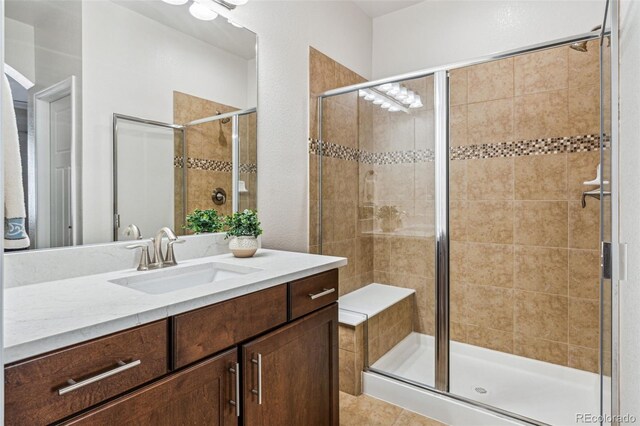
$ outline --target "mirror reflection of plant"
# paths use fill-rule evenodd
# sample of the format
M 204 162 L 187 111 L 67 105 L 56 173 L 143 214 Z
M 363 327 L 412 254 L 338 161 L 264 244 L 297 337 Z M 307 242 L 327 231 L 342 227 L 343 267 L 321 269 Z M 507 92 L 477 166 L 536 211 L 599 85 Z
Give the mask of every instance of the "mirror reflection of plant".
M 219 215 L 217 211 L 213 209 L 204 210 L 196 209 L 186 217 L 186 224 L 183 228 L 187 230 L 190 230 L 197 234 L 221 232 L 224 228 L 224 216 Z
M 243 210 L 245 211 L 235 213 L 226 217 L 225 222 L 227 229 L 227 238 L 232 237 L 239 237 L 246 236 L 257 237 L 262 234 L 263 231 L 260 225 L 256 211 L 248 209 Z

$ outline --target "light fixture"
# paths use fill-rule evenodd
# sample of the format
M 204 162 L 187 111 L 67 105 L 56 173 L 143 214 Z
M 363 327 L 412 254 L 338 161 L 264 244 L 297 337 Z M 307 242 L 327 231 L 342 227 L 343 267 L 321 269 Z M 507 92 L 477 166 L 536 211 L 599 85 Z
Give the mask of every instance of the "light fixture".
M 378 96 L 373 100 L 373 104 L 376 105 L 382 105 L 385 101 L 385 99 L 379 96 Z
M 206 6 L 197 1 L 193 1 L 195 2 L 189 7 L 189 11 L 192 16 L 200 20 L 206 21 L 210 21 L 215 19 L 219 15 L 217 13 Z
M 359 90 L 358 93 L 359 97 L 365 97 L 367 94 L 368 93 L 364 90 Z
M 376 95 L 370 92 L 369 92 L 365 95 L 364 99 L 368 101 L 372 101 L 376 99 Z
M 249 1 L 247 0 L 223 0 L 227 3 L 231 4 L 235 6 L 240 6 L 245 4 Z
M 394 96 L 398 94 L 400 91 L 400 85 L 397 83 L 393 83 L 391 87 L 387 92 L 387 94 Z
M 392 106 L 387 110 L 391 112 L 396 112 L 400 111 L 400 108 L 399 108 L 395 106 Z
M 392 106 L 390 102 L 384 102 L 379 106 L 384 109 L 388 109 Z
M 396 99 L 401 100 L 405 99 L 408 95 L 408 91 L 406 87 L 402 87 L 396 96 L 395 95 Z
M 423 107 L 420 96 L 418 94 L 415 98 L 414 102 L 409 105 L 409 108 L 419 108 Z
M 383 84 L 377 87 L 380 91 L 386 92 L 392 88 L 392 84 L 390 83 L 385 83 L 387 84 Z
M 166 3 L 173 5 L 182 5 L 188 2 L 188 0 L 162 0 Z

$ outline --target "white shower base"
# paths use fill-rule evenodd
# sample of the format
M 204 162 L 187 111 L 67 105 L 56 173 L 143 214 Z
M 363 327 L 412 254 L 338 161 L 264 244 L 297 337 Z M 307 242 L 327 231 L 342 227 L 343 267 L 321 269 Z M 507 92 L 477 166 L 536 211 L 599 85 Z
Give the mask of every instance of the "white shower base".
M 585 424 L 577 421 L 576 414 L 581 413 L 599 414 L 599 375 L 593 373 L 451 341 L 450 376 L 450 389 L 453 394 L 545 423 L 552 425 L 566 425 Z M 374 373 L 364 373 L 364 393 L 374 396 L 452 425 L 485 425 L 520 424 L 509 419 L 427 391 L 391 380 Z M 419 383 L 434 386 L 434 337 L 413 332 L 376 362 L 371 368 Z M 487 393 L 479 393 L 476 388 L 483 388 Z

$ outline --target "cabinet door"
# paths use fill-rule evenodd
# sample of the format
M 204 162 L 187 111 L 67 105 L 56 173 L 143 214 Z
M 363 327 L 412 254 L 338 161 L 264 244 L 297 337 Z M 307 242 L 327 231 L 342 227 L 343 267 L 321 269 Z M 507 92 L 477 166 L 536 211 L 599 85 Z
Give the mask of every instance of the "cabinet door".
M 209 425 L 238 425 L 235 402 L 237 398 L 235 372 L 237 359 L 237 350 L 234 349 L 216 357 L 202 362 L 134 392 L 130 393 L 80 416 L 70 420 L 64 424 L 99 426 L 128 425 L 144 426 Z
M 338 307 L 335 303 L 330 306 L 300 319 L 243 346 L 244 382 L 244 423 L 251 426 L 258 425 L 303 425 L 338 425 Z

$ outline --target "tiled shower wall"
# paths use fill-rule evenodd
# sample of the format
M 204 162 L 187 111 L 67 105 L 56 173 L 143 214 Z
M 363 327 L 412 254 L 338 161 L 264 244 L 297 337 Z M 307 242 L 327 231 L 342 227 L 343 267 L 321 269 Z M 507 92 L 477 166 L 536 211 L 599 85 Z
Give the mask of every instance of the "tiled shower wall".
M 599 81 L 598 44 L 590 42 L 586 53 L 563 47 L 456 70 L 451 73 L 451 143 L 455 159 L 450 160 L 451 272 L 451 335 L 454 340 L 563 365 L 593 371 L 598 371 L 599 323 L 599 202 L 591 198 L 584 209 L 580 204 L 581 191 L 596 188 L 582 183 L 594 178 L 599 160 Z
M 599 159 L 599 88 L 598 45 L 592 41 L 586 54 L 563 47 L 451 71 L 450 141 L 451 299 L 451 335 L 454 340 L 590 371 L 598 370 L 599 321 L 598 248 L 599 211 L 596 199 L 588 199 L 585 210 L 580 205 L 580 195 L 587 188 L 581 182 L 593 179 Z M 432 335 L 434 318 L 433 163 L 429 153 L 433 146 L 432 80 L 426 78 L 402 83 L 422 94 L 425 108 L 410 115 L 392 114 L 357 98 L 355 93 L 328 99 L 324 104 L 323 141 L 331 154 L 323 158 L 323 253 L 349 257 L 350 266 L 341 273 L 341 294 L 375 281 L 416 289 L 415 330 Z M 357 82 L 343 77 L 350 71 L 315 50 L 311 50 L 311 124 L 310 175 L 311 252 L 317 251 L 317 157 L 312 146 L 317 134 L 315 93 Z M 394 205 L 406 212 L 401 230 L 383 234 L 373 219 L 374 206 Z M 373 201 L 367 194 L 366 177 L 373 172 Z
M 186 132 L 187 158 L 185 162 L 180 151 L 176 153 L 176 170 L 181 171 L 186 164 L 187 172 L 186 196 L 187 202 L 187 215 L 196 209 L 214 209 L 224 215 L 230 214 L 232 209 L 232 122 L 223 123 L 218 120 L 187 128 Z M 239 208 L 255 208 L 256 188 L 256 130 L 255 114 L 239 117 L 240 157 L 240 179 L 244 179 L 250 193 L 240 194 Z M 183 124 L 197 119 L 239 110 L 237 108 L 176 91 L 174 95 L 174 123 Z M 213 190 L 218 187 L 224 189 L 227 195 L 227 202 L 222 205 L 215 205 L 211 198 Z M 182 223 L 181 210 L 176 209 L 176 224 Z M 176 187 L 176 195 L 182 192 L 182 187 Z M 176 186 L 181 185 L 181 179 L 176 179 Z
M 322 232 L 323 254 L 348 257 L 348 266 L 340 269 L 340 293 L 345 294 L 372 282 L 373 246 L 371 235 L 361 235 L 358 216 L 359 172 L 359 164 L 357 160 L 323 156 L 323 182 L 322 201 L 323 205 Z M 313 48 L 310 48 L 309 82 L 310 86 L 310 139 L 317 140 L 317 95 L 331 89 L 364 82 L 362 77 Z M 324 105 L 324 131 L 326 140 L 333 140 L 335 144 L 351 150 L 357 150 L 359 145 L 358 112 L 358 96 L 356 92 L 348 95 L 328 99 Z M 310 181 L 310 252 L 315 253 L 319 252 L 318 215 L 319 196 L 318 191 L 318 156 L 310 150 L 309 159 Z

